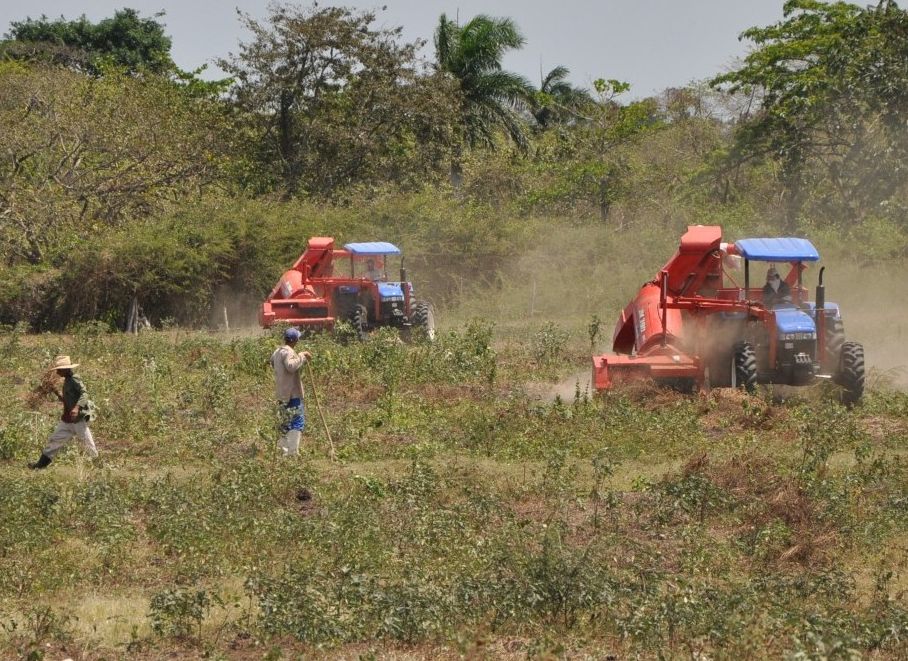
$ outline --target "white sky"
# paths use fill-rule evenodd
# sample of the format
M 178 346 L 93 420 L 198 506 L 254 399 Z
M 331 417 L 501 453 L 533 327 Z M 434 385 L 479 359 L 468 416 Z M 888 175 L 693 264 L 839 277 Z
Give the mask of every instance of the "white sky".
M 557 2 L 534 0 L 355 0 L 328 2 L 321 2 L 365 9 L 387 8 L 379 12 L 378 23 L 386 27 L 403 26 L 406 40 L 428 39 L 426 55 L 432 57 L 431 37 L 441 12 L 464 21 L 479 13 L 513 18 L 527 39 L 523 50 L 506 55 L 504 66 L 539 84 L 540 69 L 547 71 L 560 64 L 569 67 L 573 84 L 588 87 L 595 78 L 614 78 L 631 83 L 630 97 L 640 97 L 709 77 L 726 69 L 749 47 L 737 38 L 748 27 L 773 23 L 781 18 L 783 0 L 567 0 Z M 119 3 L 106 0 L 0 0 L 0 34 L 7 33 L 11 21 L 44 16 L 72 19 L 84 14 L 93 22 L 113 15 L 114 11 L 125 6 L 137 9 L 144 18 L 164 10 L 163 22 L 173 42 L 172 54 L 177 66 L 190 70 L 208 62 L 207 78 L 220 73 L 212 61 L 237 50 L 237 43 L 246 37 L 237 18 L 236 8 L 262 19 L 266 14 L 267 0 L 125 0 Z

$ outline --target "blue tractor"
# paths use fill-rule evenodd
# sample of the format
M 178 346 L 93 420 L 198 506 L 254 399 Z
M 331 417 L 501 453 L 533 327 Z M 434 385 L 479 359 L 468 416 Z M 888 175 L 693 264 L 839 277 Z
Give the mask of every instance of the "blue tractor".
M 737 296 L 738 300 L 756 302 L 772 314 L 756 315 L 738 312 L 713 315 L 711 332 L 716 334 L 725 350 L 712 355 L 711 385 L 727 385 L 752 391 L 758 383 L 805 385 L 820 379 L 830 379 L 841 387 L 843 403 L 853 404 L 861 398 L 864 388 L 865 370 L 863 345 L 846 340 L 843 321 L 838 304 L 826 301 L 823 281 L 824 267 L 820 269 L 814 299 L 810 302 L 807 288 L 803 285 L 803 275 L 808 263 L 820 261 L 819 253 L 808 239 L 784 237 L 741 239 L 732 244 L 723 244 L 721 265 L 729 262 L 728 256 L 743 258 L 744 280 L 743 287 L 719 287 L 714 294 L 719 297 Z M 753 286 L 750 275 L 755 262 L 767 266 L 765 284 Z
M 433 340 L 435 335 L 434 311 L 429 303 L 415 300 L 413 283 L 409 282 L 401 250 L 389 242 L 346 243 L 343 248 L 349 255 L 350 278 L 361 280 L 362 284 L 342 286 L 338 288 L 336 295 L 339 301 L 346 296 L 351 300 L 346 317 L 359 335 L 363 336 L 369 329 L 382 326 L 394 326 L 408 333 L 418 328 L 428 340 Z M 395 280 L 389 273 L 399 273 L 399 280 Z

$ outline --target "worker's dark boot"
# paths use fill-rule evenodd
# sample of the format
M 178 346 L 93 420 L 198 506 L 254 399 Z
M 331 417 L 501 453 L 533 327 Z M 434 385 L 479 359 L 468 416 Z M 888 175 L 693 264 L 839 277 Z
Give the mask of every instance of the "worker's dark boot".
M 51 463 L 52 459 L 43 453 L 36 462 L 28 464 L 30 469 L 42 469 L 47 467 Z

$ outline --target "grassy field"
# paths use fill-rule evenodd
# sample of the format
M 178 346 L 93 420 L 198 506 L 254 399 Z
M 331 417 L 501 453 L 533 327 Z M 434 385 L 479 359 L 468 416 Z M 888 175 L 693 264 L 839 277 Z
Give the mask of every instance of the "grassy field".
M 908 395 L 879 380 L 863 405 L 848 411 L 828 392 L 812 389 L 783 397 L 767 391 L 752 397 L 724 390 L 693 398 L 644 386 L 592 399 L 573 375 L 585 372 L 590 349 L 585 327 L 527 322 L 523 333 L 499 332 L 482 321 L 447 329 L 434 345 L 400 345 L 391 334 L 376 333 L 367 343 L 344 345 L 322 336 L 310 341 L 315 379 L 338 452 L 333 463 L 310 396 L 304 450 L 298 461 L 277 457 L 271 375 L 264 364 L 277 342 L 269 335 L 230 336 L 170 330 L 123 337 L 88 325 L 69 335 L 0 334 L 0 384 L 11 397 L 0 430 L 0 656 L 35 658 L 286 658 L 321 655 L 343 658 L 580 657 L 906 658 L 908 573 Z M 27 470 L 55 422 L 56 405 L 35 403 L 30 391 L 55 353 L 72 354 L 102 415 L 93 427 L 102 457 L 92 465 L 74 448 L 40 474 Z

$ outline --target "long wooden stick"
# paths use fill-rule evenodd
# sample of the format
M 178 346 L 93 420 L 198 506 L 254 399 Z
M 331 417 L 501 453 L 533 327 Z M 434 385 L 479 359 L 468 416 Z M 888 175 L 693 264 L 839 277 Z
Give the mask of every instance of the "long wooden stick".
M 336 460 L 336 454 L 333 442 L 326 420 L 319 402 L 313 374 L 311 367 L 308 361 L 305 363 L 311 386 L 313 397 L 329 443 L 329 456 L 332 460 Z

